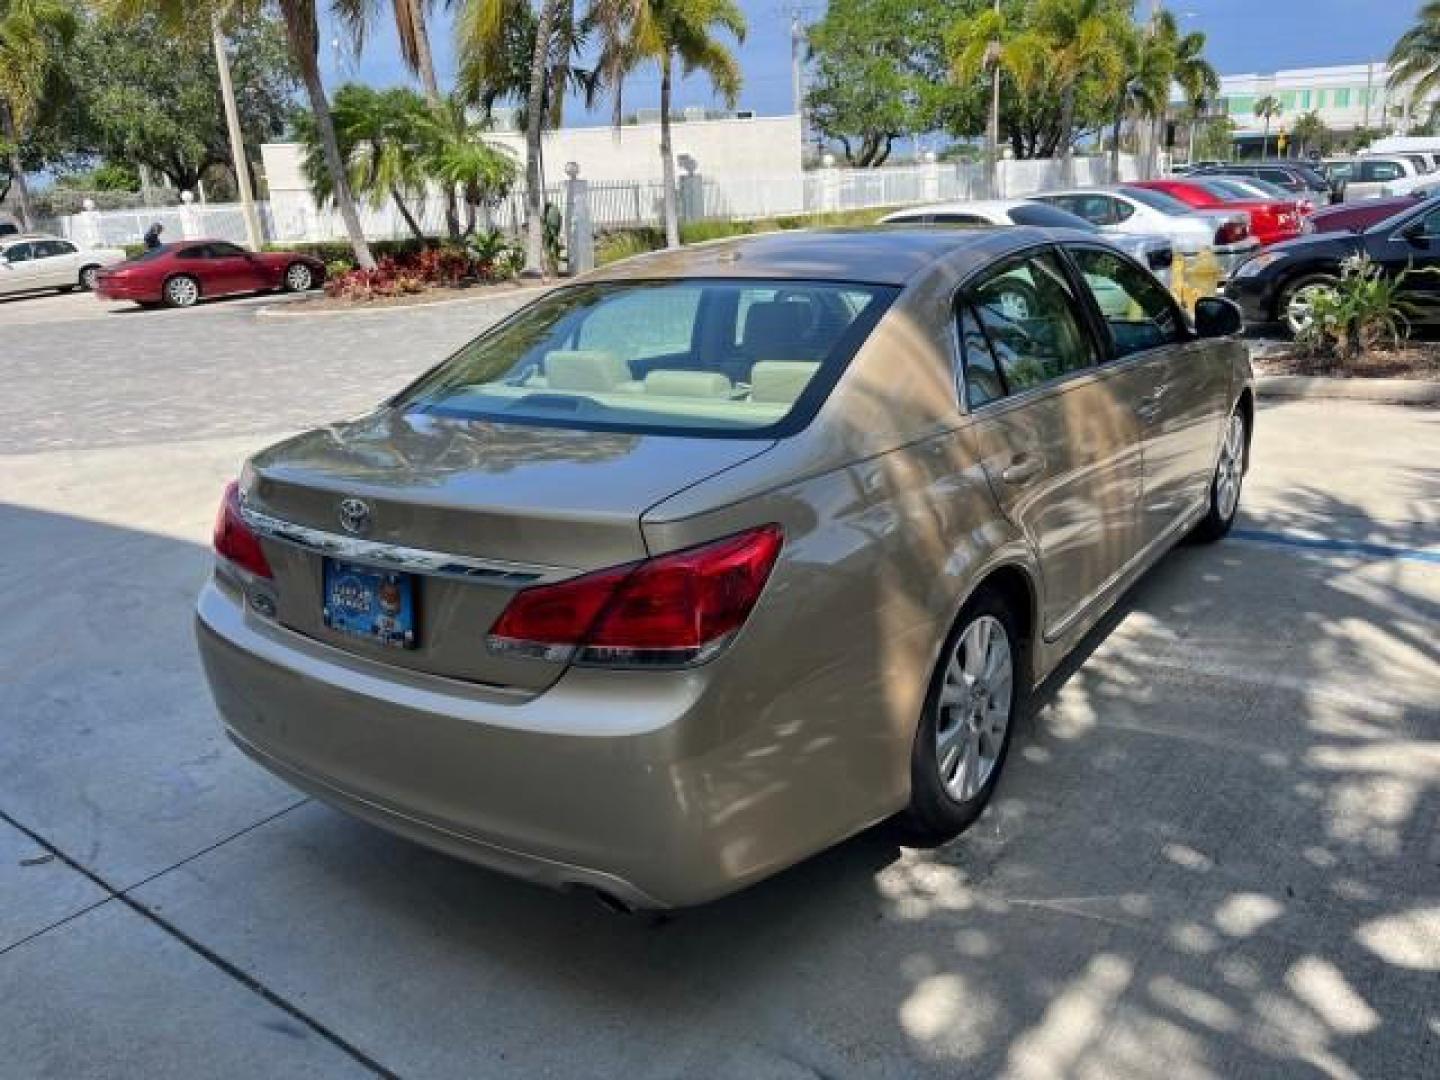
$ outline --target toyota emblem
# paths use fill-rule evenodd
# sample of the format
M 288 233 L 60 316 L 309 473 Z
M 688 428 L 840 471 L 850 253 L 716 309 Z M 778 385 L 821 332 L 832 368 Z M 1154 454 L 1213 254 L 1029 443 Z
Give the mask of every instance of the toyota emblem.
M 363 535 L 369 532 L 371 524 L 371 509 L 367 503 L 357 498 L 346 498 L 339 503 L 339 520 L 341 525 L 347 532 L 357 535 Z

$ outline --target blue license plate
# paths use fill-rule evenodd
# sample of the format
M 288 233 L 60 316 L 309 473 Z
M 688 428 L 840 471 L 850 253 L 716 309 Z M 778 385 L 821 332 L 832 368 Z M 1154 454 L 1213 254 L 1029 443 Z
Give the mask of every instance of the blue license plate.
M 371 568 L 325 558 L 323 570 L 323 613 L 325 625 L 335 630 L 387 646 L 412 649 L 416 645 L 414 587 L 412 576 L 406 573 Z

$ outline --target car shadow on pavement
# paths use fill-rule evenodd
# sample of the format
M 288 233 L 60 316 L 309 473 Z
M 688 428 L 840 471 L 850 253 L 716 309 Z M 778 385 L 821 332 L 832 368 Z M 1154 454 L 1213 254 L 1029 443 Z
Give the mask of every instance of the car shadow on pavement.
M 6 775 L 30 774 L 0 795 L 0 809 L 19 814 L 75 795 L 94 816 L 164 840 L 136 848 L 166 857 L 130 895 L 202 945 L 399 1073 L 412 1075 L 791 1076 L 1437 1075 L 1440 1071 L 1440 879 L 1434 843 L 1440 811 L 1435 569 L 1397 559 L 1378 562 L 1242 543 L 1177 549 L 1131 591 L 1039 692 L 992 806 L 968 834 L 935 851 L 911 851 L 883 824 L 735 896 L 660 921 L 614 916 L 581 896 L 550 893 L 432 853 L 308 802 L 273 811 L 244 786 L 253 769 L 232 749 L 197 751 L 196 729 L 218 730 L 188 634 L 193 586 L 208 556 L 198 545 L 0 504 L 1 583 L 24 604 L 26 625 L 0 634 L 8 675 L 0 699 Z M 1304 489 L 1282 511 L 1246 516 L 1243 526 L 1283 533 L 1365 513 L 1320 489 Z M 104 722 L 124 694 L 124 747 L 84 754 L 84 728 Z M 168 1032 L 179 1053 L 203 1062 L 204 1042 L 226 1032 Z M 1418 468 L 1409 481 L 1424 498 L 1436 496 L 1435 475 Z M 123 555 L 123 577 L 96 570 L 105 553 Z M 149 602 L 129 627 L 115 619 Z

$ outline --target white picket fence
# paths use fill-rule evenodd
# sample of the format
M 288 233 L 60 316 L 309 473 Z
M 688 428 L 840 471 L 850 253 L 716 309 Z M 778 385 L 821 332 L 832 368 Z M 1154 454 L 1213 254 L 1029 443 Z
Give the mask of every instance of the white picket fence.
M 789 176 L 701 178 L 703 192 L 693 218 L 730 220 L 855 210 L 987 197 L 985 170 L 981 164 L 931 162 L 871 169 L 822 168 Z M 84 246 L 113 246 L 139 242 L 150 223 L 160 222 L 166 239 L 210 237 L 245 243 L 244 217 L 238 204 L 188 204 L 173 207 L 81 212 L 58 220 L 62 233 Z M 1108 158 L 1079 157 L 1071 159 L 1005 160 L 999 164 L 997 196 L 1013 198 L 1059 188 L 1104 183 L 1111 180 Z M 277 243 L 340 240 L 347 234 L 335 208 L 318 206 L 308 193 L 291 191 L 258 204 L 266 241 Z M 597 229 L 660 225 L 663 184 L 658 181 L 589 182 L 590 214 Z M 413 232 L 393 202 L 376 207 L 360 207 L 361 226 L 370 239 L 404 239 Z M 406 205 L 425 235 L 440 236 L 445 232 L 445 199 L 437 192 Z M 489 225 L 518 234 L 524 215 L 524 191 L 516 190 L 491 212 Z M 1133 180 L 1139 177 L 1139 163 L 1133 156 L 1121 155 L 1120 180 Z M 566 203 L 564 185 L 550 185 L 545 198 L 563 211 Z

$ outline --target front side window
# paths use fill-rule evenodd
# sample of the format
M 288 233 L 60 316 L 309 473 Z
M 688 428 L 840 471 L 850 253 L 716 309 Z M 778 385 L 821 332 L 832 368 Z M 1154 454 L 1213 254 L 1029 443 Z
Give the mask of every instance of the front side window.
M 1117 254 L 1097 248 L 1076 248 L 1071 253 L 1087 288 L 1093 297 L 1111 332 L 1117 355 L 1121 357 L 1185 340 L 1186 332 L 1180 315 L 1166 290 L 1151 276 Z
M 1094 364 L 1094 348 L 1080 321 L 1074 295 L 1055 256 L 1046 253 L 1013 263 L 971 290 L 971 298 L 1009 393 L 1019 393 Z
M 391 403 L 402 409 L 489 421 L 660 434 L 785 435 L 807 423 L 846 364 L 896 295 L 893 287 L 827 282 L 732 280 L 594 282 L 555 290 L 463 348 Z

